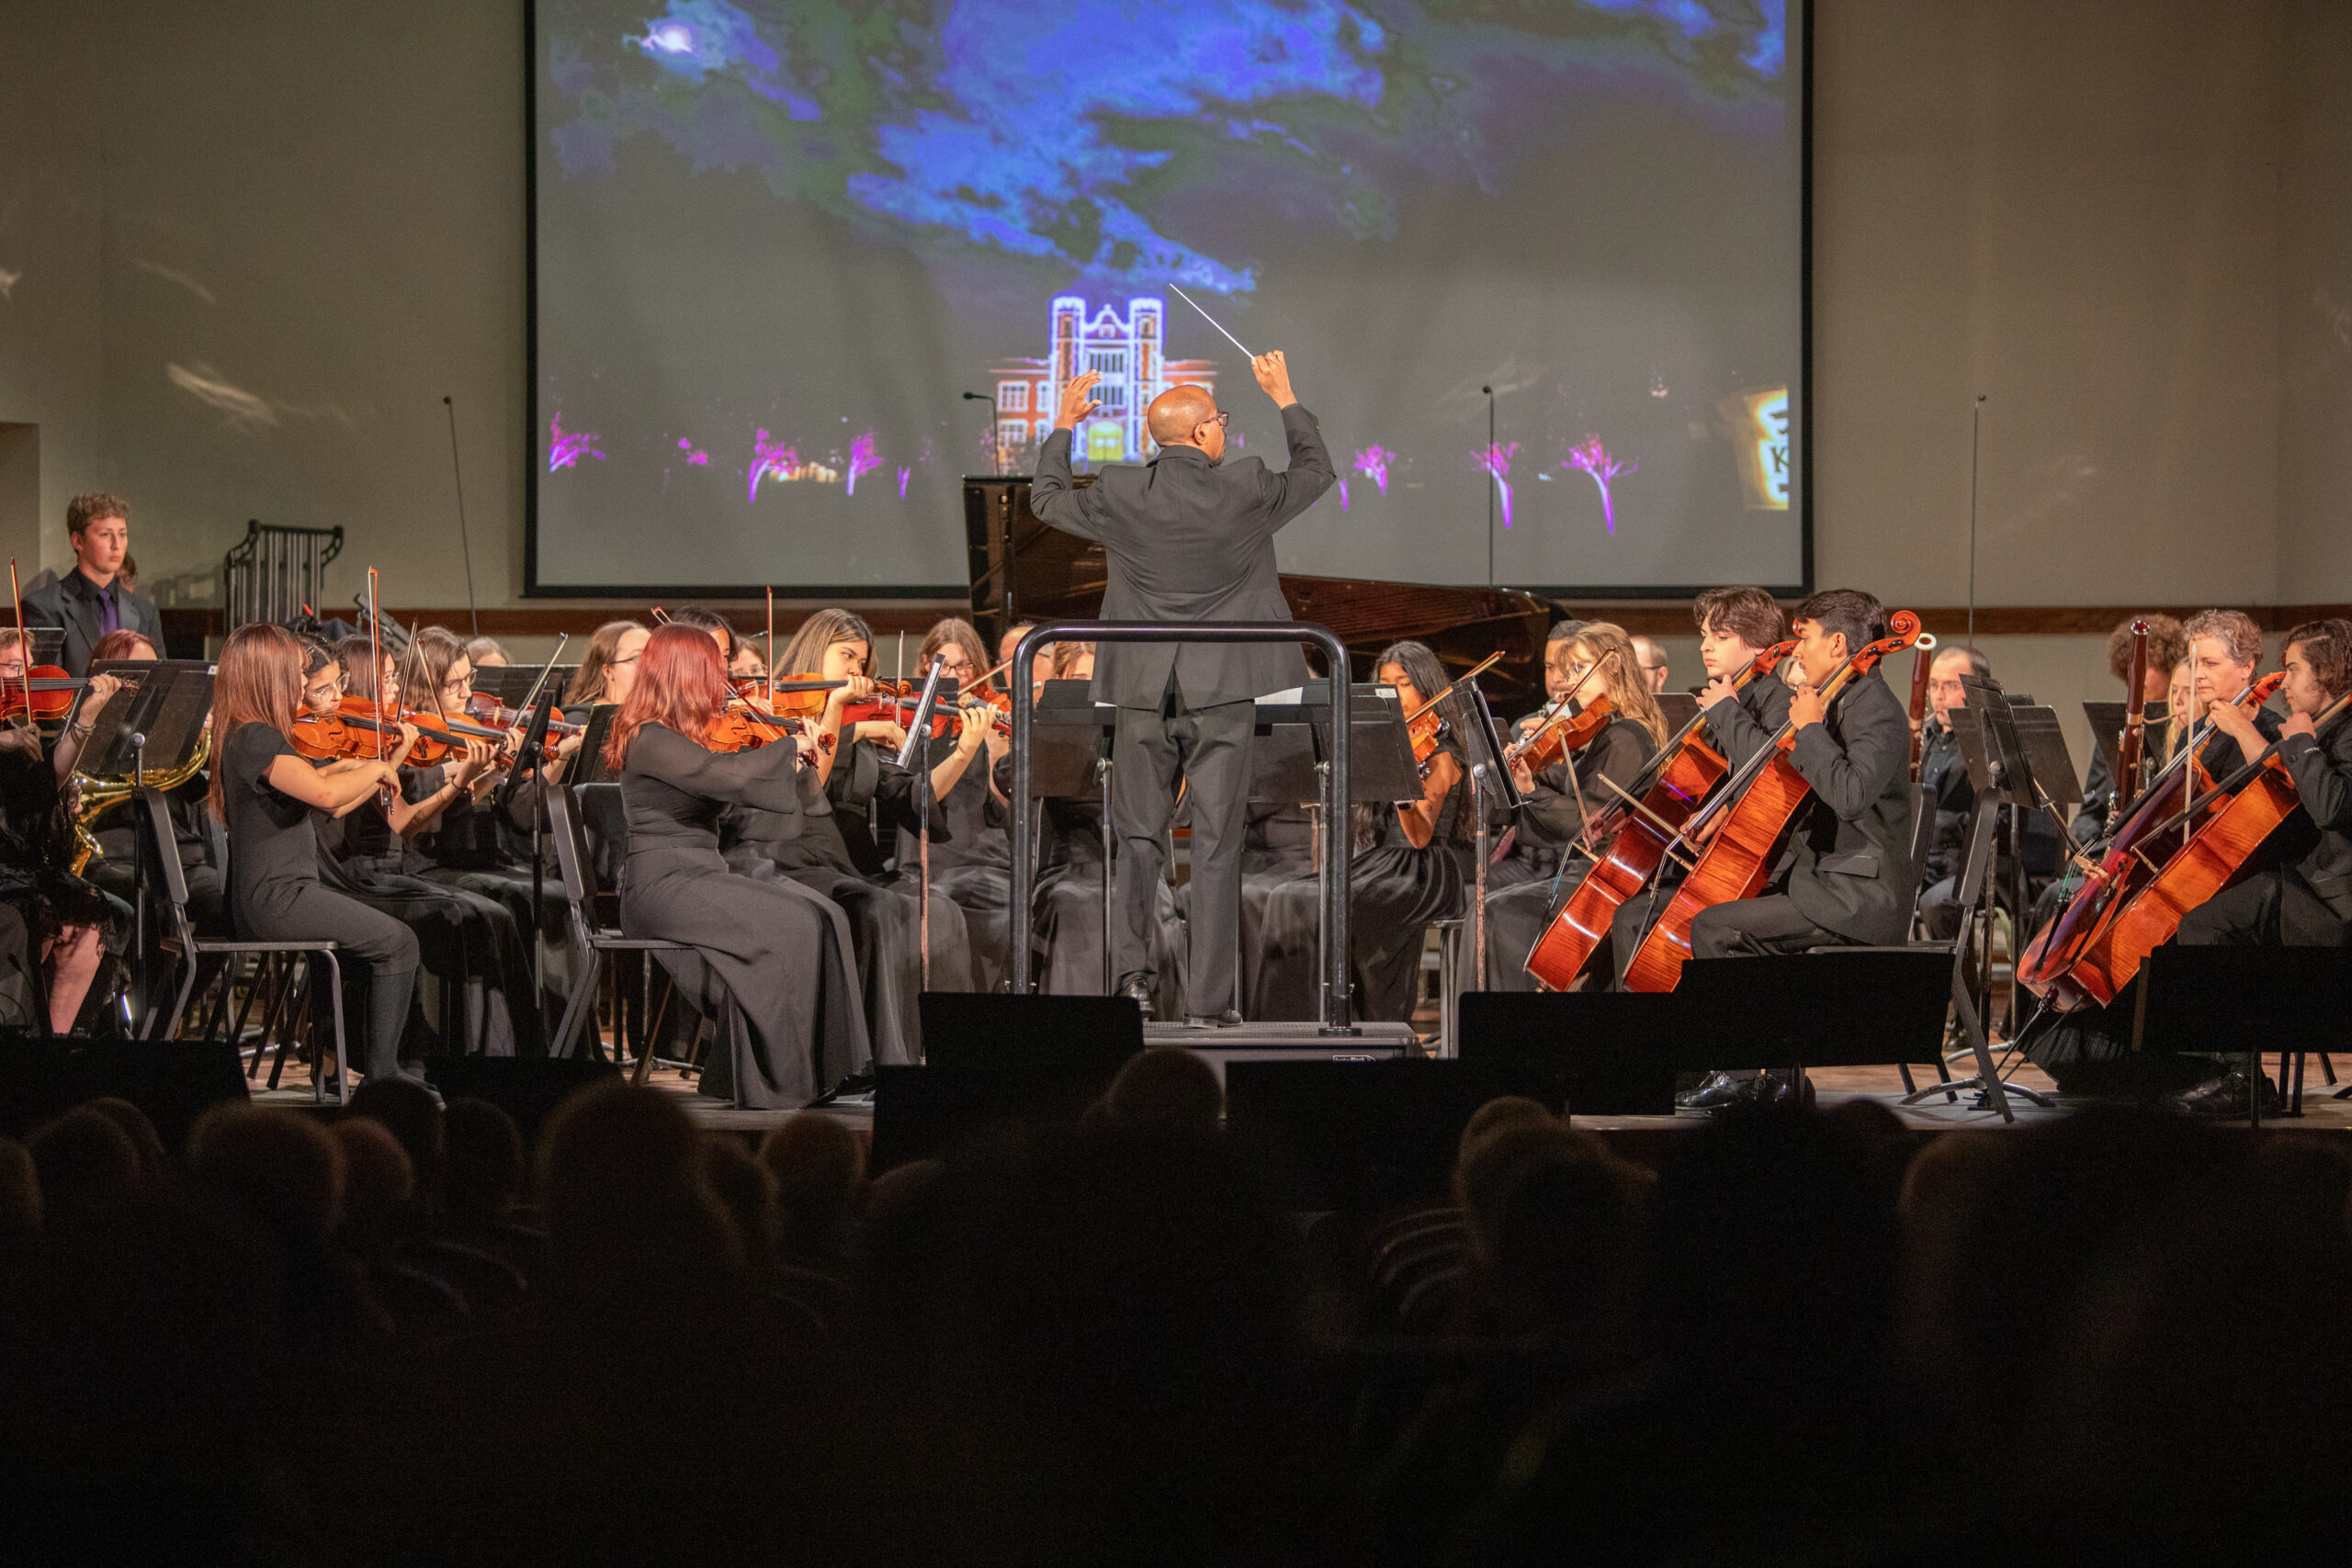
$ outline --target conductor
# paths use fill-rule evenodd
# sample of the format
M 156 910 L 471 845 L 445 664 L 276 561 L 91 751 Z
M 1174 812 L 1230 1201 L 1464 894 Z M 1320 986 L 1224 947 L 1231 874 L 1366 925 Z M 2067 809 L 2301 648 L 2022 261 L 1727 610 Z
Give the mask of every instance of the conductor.
M 1254 357 L 1253 376 L 1281 409 L 1291 459 L 1287 470 L 1273 473 L 1257 457 L 1224 463 L 1227 421 L 1204 386 L 1173 386 L 1148 406 L 1148 429 L 1159 453 L 1149 464 L 1109 466 L 1087 490 L 1071 486 L 1071 431 L 1098 407 L 1090 395 L 1100 376 L 1089 370 L 1063 389 L 1055 428 L 1040 451 L 1030 501 L 1035 515 L 1054 527 L 1104 545 L 1109 572 L 1102 615 L 1107 620 L 1176 624 L 1291 618 L 1277 581 L 1273 536 L 1331 485 L 1335 474 L 1314 418 L 1295 399 L 1280 351 Z M 1109 830 L 1117 836 L 1116 919 L 1111 937 L 1119 989 L 1150 1013 L 1155 976 L 1147 942 L 1179 779 L 1186 781 L 1192 807 L 1192 887 L 1184 1009 L 1188 1023 L 1240 1023 L 1235 1006 L 1243 839 L 1256 697 L 1302 684 L 1308 672 L 1297 644 L 1106 643 L 1096 651 L 1093 698 L 1116 705 Z

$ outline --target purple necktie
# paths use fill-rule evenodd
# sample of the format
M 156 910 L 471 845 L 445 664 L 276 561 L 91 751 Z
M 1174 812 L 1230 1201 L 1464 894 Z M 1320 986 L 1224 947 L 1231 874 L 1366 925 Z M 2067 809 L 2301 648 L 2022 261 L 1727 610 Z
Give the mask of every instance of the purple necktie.
M 101 637 L 116 631 L 119 624 L 113 585 L 109 584 L 98 592 L 98 619 Z

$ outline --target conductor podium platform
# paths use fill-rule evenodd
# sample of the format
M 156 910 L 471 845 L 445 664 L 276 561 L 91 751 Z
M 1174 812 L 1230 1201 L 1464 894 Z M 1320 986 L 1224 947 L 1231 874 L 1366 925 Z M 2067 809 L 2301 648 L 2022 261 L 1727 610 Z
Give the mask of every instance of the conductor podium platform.
M 1191 1051 L 1207 1060 L 1223 1082 L 1227 1065 L 1236 1061 L 1375 1061 L 1423 1055 L 1418 1036 L 1408 1025 L 1398 1023 L 1359 1023 L 1353 1035 L 1329 1035 L 1314 1022 L 1249 1022 L 1231 1028 L 1201 1027 L 1176 1022 L 1150 1022 L 1143 1025 L 1146 1046 L 1178 1046 Z

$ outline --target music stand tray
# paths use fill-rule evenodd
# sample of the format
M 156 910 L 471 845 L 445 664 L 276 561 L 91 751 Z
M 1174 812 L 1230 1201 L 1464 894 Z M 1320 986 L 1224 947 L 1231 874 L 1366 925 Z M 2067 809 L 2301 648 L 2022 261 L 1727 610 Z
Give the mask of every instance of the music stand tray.
M 1318 802 L 1322 793 L 1317 765 L 1325 754 L 1324 728 L 1329 703 L 1329 682 L 1319 680 L 1257 700 L 1257 738 L 1251 756 L 1253 776 L 1250 798 L 1253 803 L 1288 805 Z M 1351 803 L 1388 805 L 1418 796 L 1419 787 L 1399 703 L 1392 688 L 1359 682 L 1351 686 Z
M 573 785 L 615 782 L 604 765 L 603 755 L 612 725 L 619 710 L 618 704 L 597 704 L 593 706 L 583 734 L 582 746 L 565 780 Z
M 142 768 L 138 748 L 130 743 L 133 734 L 145 736 L 143 771 L 152 773 L 182 767 L 192 756 L 212 705 L 212 666 L 203 660 L 100 660 L 91 665 L 91 674 L 113 674 L 129 687 L 107 704 L 83 750 L 77 771 L 96 779 L 130 778 Z

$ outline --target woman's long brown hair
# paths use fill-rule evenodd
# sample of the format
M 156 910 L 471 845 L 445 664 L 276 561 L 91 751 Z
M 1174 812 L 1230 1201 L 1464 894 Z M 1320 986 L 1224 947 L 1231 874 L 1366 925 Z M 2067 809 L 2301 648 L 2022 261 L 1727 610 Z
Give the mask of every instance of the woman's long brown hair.
M 238 727 L 249 723 L 263 723 L 283 736 L 289 734 L 301 705 L 305 658 L 303 646 L 294 634 L 274 624 L 254 623 L 230 632 L 216 666 L 212 720 L 217 747 L 207 795 L 212 813 L 225 821 L 226 750 Z
M 628 632 L 646 630 L 642 623 L 628 618 L 603 623 L 592 633 L 586 651 L 572 675 L 563 698 L 564 706 L 603 701 L 606 675 L 621 639 Z

